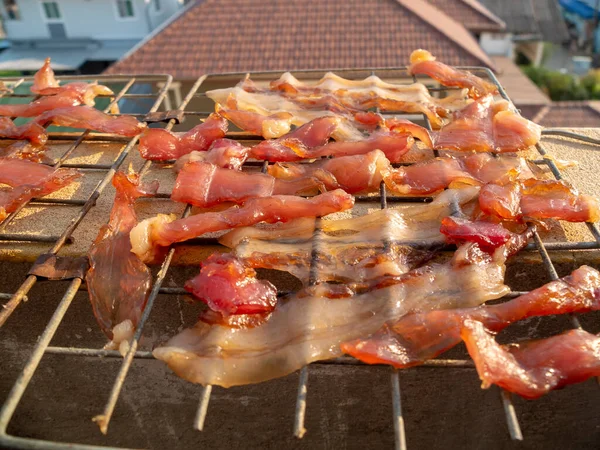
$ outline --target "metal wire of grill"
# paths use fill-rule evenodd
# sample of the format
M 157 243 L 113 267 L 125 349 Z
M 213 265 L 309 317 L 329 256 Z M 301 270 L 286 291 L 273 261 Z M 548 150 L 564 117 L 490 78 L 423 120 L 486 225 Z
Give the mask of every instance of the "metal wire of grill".
M 55 347 L 49 345 L 76 293 L 84 287 L 80 278 L 75 278 L 66 291 L 0 412 L 0 444 L 16 448 L 80 449 L 107 448 L 80 444 L 53 442 L 12 436 L 7 434 L 7 427 L 44 353 L 74 356 L 94 356 L 110 358 L 122 357 L 117 351 L 89 348 Z M 126 377 L 135 359 L 153 359 L 152 353 L 148 351 L 138 351 L 139 340 L 158 294 L 183 295 L 187 293 L 183 288 L 161 287 L 173 260 L 174 248 L 171 248 L 160 267 L 145 309 L 129 348 L 122 362 L 103 412 L 96 420 L 102 431 L 106 433 Z M 552 280 L 556 280 L 558 275 L 548 251 L 559 250 L 600 249 L 600 232 L 595 224 L 587 224 L 596 242 L 565 242 L 543 243 L 536 231 L 533 235 L 533 241 L 524 250 L 539 252 L 545 269 Z M 56 254 L 65 243 L 110 180 L 129 151 L 137 141 L 135 137 L 125 147 L 108 170 L 106 177 L 97 187 L 83 207 L 79 215 L 58 239 L 50 252 Z M 401 391 L 399 371 L 391 369 L 391 394 L 396 449 L 407 449 L 401 402 Z M 297 394 L 293 432 L 296 437 L 301 438 L 305 432 L 304 423 L 309 395 L 308 386 L 309 369 L 307 365 L 300 372 Z M 213 111 L 185 111 L 193 97 L 203 97 L 206 93 L 198 91 L 206 80 L 240 80 L 244 74 L 202 76 L 198 79 L 177 108 L 187 116 L 206 117 Z M 381 208 L 386 208 L 390 202 L 431 202 L 431 197 L 422 196 L 410 197 L 396 197 L 388 195 L 385 185 L 381 184 L 379 196 L 358 196 L 356 201 L 379 201 Z M 502 390 L 501 397 L 511 438 L 517 440 L 523 438 L 510 394 Z M 196 416 L 192 424 L 199 431 L 203 431 L 212 390 L 210 385 L 202 388 Z M 473 362 L 469 360 L 447 359 L 435 359 L 425 363 L 420 367 L 447 368 L 474 368 Z M 14 295 L 0 294 L 0 299 L 11 297 L 9 303 L 17 301 L 12 310 L 24 299 L 36 280 L 36 276 L 29 276 Z M 477 67 L 462 67 L 494 82 L 503 98 L 510 100 L 491 71 Z M 538 144 L 537 149 L 542 158 L 531 162 L 547 165 L 558 180 L 562 176 L 553 159 L 546 158 L 544 147 Z M 314 233 L 310 281 L 314 281 L 314 268 L 319 249 L 319 229 L 317 225 Z M 341 357 L 332 360 L 316 362 L 315 364 L 329 364 L 352 365 L 364 363 L 349 357 Z M 406 69 L 385 69 L 376 71 L 378 76 L 401 74 L 404 78 L 408 77 Z M 305 71 L 293 73 L 300 79 L 323 75 L 324 71 Z M 165 96 L 170 77 L 157 97 L 152 110 L 156 110 Z M 253 78 L 274 79 L 279 73 L 264 72 L 251 74 Z M 358 78 L 367 71 L 342 71 L 336 71 L 342 76 Z M 246 140 L 261 139 L 244 133 L 230 133 L 229 137 Z M 213 238 L 197 238 L 190 243 L 203 245 L 217 243 Z M 249 161 L 244 166 L 261 166 L 265 173 L 269 164 Z M 153 163 L 148 160 L 140 170 L 142 176 L 148 171 Z M 86 132 L 77 138 L 74 148 L 90 135 Z M 525 293 L 512 291 L 505 299 L 514 298 Z M 192 208 L 188 204 L 181 217 L 188 217 Z M 176 123 L 172 118 L 164 129 L 171 130 Z M 430 92 L 442 93 L 448 89 L 433 87 Z M 135 94 L 128 94 L 126 89 L 118 94 L 122 99 Z M 573 327 L 582 327 L 577 318 L 572 316 Z M 386 112 L 390 115 L 403 115 L 403 112 Z M 423 115 L 426 125 L 430 128 L 427 118 Z M 25 80 L 19 79 L 15 84 L 21 84 Z M 0 235 L 0 240 L 5 239 L 6 235 Z M 572 133 L 569 137 L 580 138 Z

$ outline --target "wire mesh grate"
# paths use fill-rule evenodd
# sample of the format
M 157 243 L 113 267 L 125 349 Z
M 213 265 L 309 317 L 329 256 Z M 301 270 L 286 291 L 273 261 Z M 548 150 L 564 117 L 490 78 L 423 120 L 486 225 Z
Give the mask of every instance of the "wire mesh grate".
M 82 278 L 75 278 L 71 282 L 8 397 L 0 413 L 0 443 L 14 448 L 46 448 L 59 449 L 100 448 L 81 444 L 52 442 L 7 435 L 7 427 L 44 354 L 56 354 L 74 357 L 87 357 L 122 358 L 118 351 L 83 347 L 71 347 L 49 346 L 77 292 L 86 288 Z M 74 142 L 68 151 L 56 162 L 56 166 L 108 171 L 87 201 L 41 200 L 43 204 L 67 204 L 73 207 L 81 207 L 78 214 L 61 236 L 32 236 L 33 241 L 55 243 L 48 253 L 57 254 L 70 238 L 73 232 L 98 198 L 131 149 L 136 145 L 137 138 L 124 142 L 124 146 L 111 165 L 67 164 L 66 159 L 83 141 L 124 140 L 114 136 L 97 136 L 87 131 L 74 136 L 68 135 Z M 106 433 L 126 378 L 135 359 L 153 359 L 151 352 L 138 350 L 139 341 L 158 294 L 178 296 L 187 294 L 182 288 L 162 286 L 171 267 L 176 245 L 169 250 L 157 274 L 145 309 L 129 348 L 122 361 L 102 414 L 95 418 L 102 431 Z M 127 83 L 112 101 L 111 105 L 122 99 L 143 97 L 153 99 L 154 103 L 148 112 L 156 111 L 166 97 L 171 77 L 138 76 L 134 78 L 96 77 L 99 82 L 108 81 Z M 558 276 L 549 252 L 556 250 L 600 249 L 600 234 L 595 224 L 588 224 L 590 231 L 594 237 L 595 242 L 556 242 L 544 243 L 537 232 L 533 232 L 533 241 L 523 251 L 538 252 L 548 276 L 554 281 Z M 395 443 L 396 449 L 407 449 L 407 442 L 404 426 L 400 372 L 392 368 L 390 378 Z M 176 110 L 188 117 L 206 118 L 212 111 L 188 111 L 187 108 L 193 99 L 206 97 L 201 88 L 208 82 L 240 81 L 244 74 L 205 75 L 195 82 Z M 300 439 L 306 433 L 304 422 L 310 396 L 308 380 L 309 369 L 306 365 L 300 372 L 296 399 L 293 432 Z M 4 323 L 37 281 L 37 277 L 30 275 L 14 294 L 0 293 L 0 300 L 10 299 L 0 314 L 0 325 Z M 357 197 L 357 202 L 378 202 L 383 210 L 393 203 L 428 202 L 433 199 L 427 196 L 399 197 L 389 195 L 383 182 L 377 195 Z M 518 440 L 523 438 L 514 406 L 509 393 L 501 390 L 501 399 L 511 439 Z M 206 386 L 201 389 L 196 416 L 192 419 L 194 428 L 203 431 L 213 387 Z M 384 69 L 376 71 L 336 71 L 342 76 L 357 79 L 374 73 L 383 78 L 401 78 L 410 80 L 406 69 Z M 473 361 L 441 358 L 426 362 L 422 368 L 474 368 Z M 164 83 L 157 94 L 136 94 L 128 92 L 136 80 Z M 558 180 L 563 176 L 553 159 L 548 158 L 543 147 L 538 144 L 537 149 L 541 158 L 531 162 L 548 166 Z M 498 85 L 501 96 L 510 101 L 492 72 L 484 68 L 466 67 L 464 69 L 489 79 Z M 319 229 L 317 224 L 313 237 L 313 247 L 311 255 L 311 281 L 315 279 L 313 271 L 319 250 Z M 350 357 L 340 357 L 332 360 L 316 362 L 312 364 L 362 365 L 363 363 Z M 325 71 L 293 72 L 298 79 L 312 79 L 322 75 Z M 256 140 L 261 138 L 241 132 L 230 132 L 227 137 L 240 140 Z M 22 236 L 5 233 L 3 224 L 0 228 L 0 241 L 26 239 Z M 148 161 L 139 169 L 142 177 L 147 174 L 153 164 L 162 169 L 166 164 Z M 214 238 L 199 238 L 185 244 L 212 245 L 217 243 Z M 264 72 L 251 74 L 252 78 L 270 80 L 280 73 Z M 261 167 L 262 173 L 267 171 L 268 163 L 249 161 L 243 167 Z M 434 95 L 443 95 L 448 89 L 442 87 L 428 86 Z M 164 128 L 171 131 L 177 120 L 171 119 Z M 51 139 L 65 139 L 64 133 L 50 134 Z M 526 292 L 511 292 L 505 299 L 518 297 Z M 192 208 L 188 205 L 180 217 L 188 217 Z M 23 84 L 26 79 L 14 80 L 14 87 Z M 580 327 L 579 321 L 573 315 L 573 326 Z M 386 115 L 407 115 L 400 112 L 386 112 Z M 431 129 L 428 119 L 423 115 L 426 126 Z M 81 77 L 64 77 L 65 81 Z M 453 246 L 446 246 L 444 250 L 452 250 Z M 159 194 L 158 199 L 169 196 Z

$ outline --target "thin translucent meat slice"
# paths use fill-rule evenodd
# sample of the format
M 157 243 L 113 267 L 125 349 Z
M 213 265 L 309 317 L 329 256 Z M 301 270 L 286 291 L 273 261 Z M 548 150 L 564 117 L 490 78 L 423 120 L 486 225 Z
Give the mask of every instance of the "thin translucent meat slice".
M 52 124 L 58 126 L 87 129 L 124 136 L 131 137 L 135 136 L 141 133 L 146 129 L 146 125 L 140 122 L 135 118 L 131 116 L 113 116 L 102 112 L 92 107 L 82 105 L 69 107 L 59 108 L 46 112 L 37 117 L 34 121 L 41 125 Z
M 171 216 L 161 215 L 143 221 L 132 230 L 131 237 L 133 251 L 144 259 L 152 260 L 157 247 L 165 247 L 177 242 L 185 241 L 212 232 L 253 225 L 262 222 L 272 223 L 285 222 L 302 217 L 316 217 L 350 209 L 354 204 L 354 197 L 339 189 L 307 199 L 295 196 L 280 195 L 264 198 L 251 198 L 241 207 L 235 207 L 219 212 L 208 212 L 189 217 L 176 220 Z
M 342 348 L 344 352 L 368 363 L 375 364 L 389 364 L 398 368 L 405 368 L 421 364 L 440 355 L 461 342 L 461 327 L 465 320 L 473 320 L 481 322 L 490 331 L 498 332 L 514 322 L 533 317 L 600 310 L 600 273 L 591 267 L 582 266 L 570 275 L 547 284 L 515 299 L 495 305 L 486 305 L 473 308 L 452 309 L 410 314 L 393 323 L 388 323 L 372 336 L 343 344 Z
M 227 100 L 226 106 L 221 106 L 217 104 L 215 110 L 216 112 L 230 121 L 240 129 L 259 136 L 263 136 L 266 139 L 271 139 L 278 138 L 290 132 L 293 116 L 290 112 L 279 112 L 268 115 L 263 115 L 253 111 L 246 111 L 238 109 L 237 102 L 232 95 Z
M 215 253 L 202 263 L 199 274 L 185 283 L 185 289 L 194 295 L 194 297 L 207 304 L 211 310 L 218 312 L 226 316 L 230 315 L 251 314 L 263 314 L 273 310 L 277 301 L 277 290 L 269 281 L 256 279 L 256 272 L 234 256 L 230 254 L 221 254 Z
M 117 172 L 113 179 L 113 185 L 116 189 L 116 195 L 108 224 L 102 227 L 89 252 L 90 268 L 86 276 L 90 301 L 97 321 L 105 335 L 113 340 L 112 344 L 117 347 L 121 341 L 128 340 L 132 335 L 140 319 L 148 298 L 152 279 L 151 271 L 131 250 L 129 234 L 137 222 L 134 206 L 135 200 L 140 197 L 153 195 L 159 186 L 156 182 L 147 186 L 140 186 L 139 175 L 130 171 L 130 173 Z M 128 330 L 123 334 L 122 329 Z
M 154 350 L 154 356 L 167 363 L 176 374 L 189 381 L 204 384 L 214 384 L 226 387 L 260 382 L 289 374 L 314 361 L 334 358 L 342 354 L 339 344 L 373 333 L 389 320 L 397 320 L 410 310 L 427 311 L 433 309 L 476 305 L 503 295 L 509 290 L 503 283 L 504 259 L 494 259 L 480 252 L 473 245 L 458 250 L 452 261 L 444 264 L 431 264 L 397 277 L 383 277 L 367 283 L 344 284 L 318 284 L 281 300 L 266 320 L 251 328 L 232 328 L 224 324 L 211 324 L 201 321 L 192 328 L 185 330 Z
M 462 327 L 461 336 L 474 362 L 484 390 L 494 384 L 528 399 L 538 398 L 552 390 L 561 388 L 571 384 L 582 382 L 592 377 L 600 376 L 600 337 L 580 329 L 571 330 L 551 338 L 503 346 L 499 345 L 481 322 L 467 319 Z
M 141 135 L 139 145 L 139 151 L 143 158 L 151 160 L 170 160 L 179 158 L 194 151 L 204 151 L 208 150 L 212 143 L 217 140 L 225 137 L 228 127 L 227 120 L 217 114 L 211 114 L 204 122 L 184 133 L 176 133 L 162 129 L 154 128 L 149 128 Z
M 0 183 L 11 187 L 0 189 L 0 220 L 5 219 L 7 215 L 16 210 L 19 206 L 35 197 L 42 197 L 58 190 L 68 185 L 81 176 L 81 173 L 74 169 L 55 169 L 51 167 L 22 159 L 14 158 L 0 158 Z

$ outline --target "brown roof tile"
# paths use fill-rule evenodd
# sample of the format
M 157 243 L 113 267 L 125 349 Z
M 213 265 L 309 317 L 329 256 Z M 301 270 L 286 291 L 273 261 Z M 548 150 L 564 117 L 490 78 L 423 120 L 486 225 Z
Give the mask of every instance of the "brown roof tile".
M 556 102 L 546 105 L 516 105 L 523 116 L 545 127 L 575 128 L 582 127 L 600 128 L 600 109 L 596 102 L 587 102 Z
M 311 0 L 300 2 L 285 0 L 265 0 L 258 5 L 254 0 L 205 0 L 192 5 L 169 24 L 108 69 L 107 73 L 148 73 L 169 72 L 179 79 L 190 79 L 206 73 L 241 72 L 251 71 L 406 66 L 412 49 L 426 48 L 444 62 L 454 65 L 494 65 L 475 40 L 463 26 L 423 0 Z
M 506 26 L 503 21 L 496 16 L 484 6 L 476 0 L 427 0 L 455 20 L 461 22 L 469 31 L 476 32 L 490 31 L 490 32 L 503 30 Z

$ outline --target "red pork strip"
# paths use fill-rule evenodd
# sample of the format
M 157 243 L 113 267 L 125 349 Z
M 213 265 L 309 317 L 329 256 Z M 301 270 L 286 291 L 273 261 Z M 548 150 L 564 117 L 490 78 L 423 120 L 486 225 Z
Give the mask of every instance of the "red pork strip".
M 87 129 L 130 137 L 136 136 L 146 129 L 146 125 L 140 122 L 132 116 L 112 116 L 96 109 L 91 107 L 82 105 L 69 107 L 59 108 L 46 112 L 37 117 L 34 121 L 41 125 L 52 124 L 58 126 Z
M 467 320 L 463 326 L 460 334 L 474 362 L 479 376 L 482 381 L 482 388 L 486 389 L 494 384 L 528 399 L 537 399 L 552 390 L 584 381 L 592 377 L 600 376 L 600 337 L 579 329 L 572 330 L 550 338 L 522 343 L 502 346 L 495 341 L 494 336 L 487 331 L 481 322 Z
M 364 362 L 372 364 L 388 364 L 398 368 L 405 368 L 421 364 L 440 355 L 461 342 L 461 326 L 467 320 L 479 321 L 490 331 L 498 332 L 517 321 L 533 317 L 600 310 L 600 273 L 591 267 L 582 266 L 570 275 L 547 284 L 515 299 L 496 305 L 488 305 L 471 308 L 432 311 L 407 315 L 395 323 L 389 323 L 369 338 L 356 340 L 342 344 L 342 351 Z
M 134 228 L 131 233 L 131 239 L 133 251 L 144 259 L 153 259 L 155 246 L 167 246 L 177 242 L 185 241 L 212 232 L 253 225 L 262 222 L 272 223 L 285 222 L 302 217 L 318 217 L 352 208 L 354 204 L 354 199 L 350 194 L 338 189 L 308 199 L 295 196 L 278 195 L 265 198 L 251 198 L 241 207 L 235 207 L 219 212 L 208 212 L 173 221 L 172 217 L 161 215 L 143 221 Z
M 42 145 L 46 143 L 48 138 L 46 130 L 40 125 L 32 121 L 17 127 L 11 119 L 4 117 L 0 117 L 0 137 L 12 139 L 25 139 L 34 144 Z
M 372 334 L 388 321 L 396 321 L 409 311 L 419 311 L 479 304 L 503 295 L 509 289 L 503 284 L 504 258 L 492 258 L 481 252 L 472 244 L 458 250 L 452 261 L 444 264 L 430 264 L 399 276 L 385 277 L 365 283 L 349 284 L 321 284 L 305 289 L 278 302 L 273 311 L 261 321 L 252 315 L 247 327 L 237 316 L 233 327 L 226 321 L 200 321 L 194 327 L 185 330 L 154 350 L 154 356 L 167 363 L 176 374 L 189 381 L 204 384 L 214 384 L 226 387 L 260 382 L 289 374 L 314 361 L 334 358 L 341 355 L 340 343 Z
M 449 188 L 470 185 L 480 185 L 490 183 L 502 184 L 518 179 L 524 179 L 535 178 L 536 176 L 525 159 L 518 157 L 504 156 L 496 158 L 486 152 L 463 157 L 439 157 L 415 164 L 386 171 L 383 178 L 389 189 L 400 194 L 415 194 L 422 195 L 431 194 Z
M 383 152 L 378 149 L 362 155 L 343 156 L 336 158 L 319 160 L 310 164 L 278 163 L 268 166 L 268 174 L 283 180 L 296 180 L 309 177 L 317 178 L 328 190 L 340 188 L 351 194 L 370 191 L 378 189 L 382 180 L 382 173 L 390 169 L 390 163 Z
M 515 237 L 515 234 L 510 232 L 500 224 L 483 221 L 472 221 L 464 218 L 448 216 L 442 219 L 440 230 L 446 237 L 447 242 L 451 243 L 476 242 L 483 250 L 490 251 L 507 243 L 510 239 Z
M 414 138 L 407 134 L 385 131 L 376 131 L 368 137 L 359 141 L 335 142 L 331 142 L 320 147 L 312 149 L 299 149 L 297 155 L 302 159 L 312 159 L 327 156 L 334 156 L 338 157 L 365 154 L 377 149 L 382 151 L 391 163 L 399 162 L 404 154 L 408 152 L 414 143 Z
M 35 197 L 42 197 L 58 190 L 68 185 L 76 179 L 83 175 L 75 169 L 58 169 L 26 160 L 14 158 L 0 158 L 0 184 L 5 184 L 13 188 L 0 189 L 0 220 L 4 219 L 10 213 L 16 210 L 19 206 Z
M 140 186 L 139 174 L 116 172 L 112 182 L 116 189 L 116 195 L 108 224 L 102 227 L 89 252 L 90 268 L 86 276 L 90 300 L 97 321 L 104 333 L 117 344 L 131 337 L 139 321 L 148 298 L 152 277 L 149 269 L 131 250 L 129 232 L 138 223 L 134 207 L 135 200 L 140 197 L 154 195 L 159 185 L 155 182 L 148 186 Z
M 452 87 L 468 88 L 471 97 L 478 98 L 488 94 L 496 94 L 499 90 L 494 84 L 486 81 L 468 72 L 462 71 L 435 60 L 434 56 L 426 50 L 419 49 L 412 52 L 410 59 L 409 73 L 413 75 L 425 75 L 431 77 L 445 86 Z
M 597 222 L 600 218 L 600 207 L 596 198 L 579 193 L 575 188 L 563 181 L 530 179 L 510 183 L 505 185 L 487 184 L 481 188 L 479 199 L 479 206 L 484 213 L 505 220 L 523 221 L 529 219 L 556 219 L 574 222 Z
M 193 151 L 204 151 L 208 150 L 212 143 L 217 140 L 225 137 L 228 127 L 227 121 L 219 115 L 213 113 L 202 123 L 184 133 L 176 133 L 162 129 L 152 128 L 148 129 L 140 136 L 139 149 L 141 155 L 144 159 L 153 160 L 169 160 L 176 159 Z
M 261 314 L 272 311 L 277 303 L 277 290 L 269 281 L 256 279 L 256 274 L 255 270 L 245 265 L 241 260 L 230 254 L 219 254 L 215 253 L 202 263 L 200 273 L 185 283 L 185 289 L 201 301 L 207 304 L 211 309 L 224 315 Z
M 188 162 L 203 162 L 210 163 L 223 168 L 239 170 L 246 160 L 250 149 L 244 146 L 235 140 L 227 139 L 216 139 L 207 151 L 194 151 L 179 158 L 175 166 L 175 170 L 178 171 Z
M 43 97 L 37 100 L 27 104 L 18 104 L 0 105 L 0 116 L 17 117 L 34 117 L 53 109 L 80 105 L 82 102 L 80 97 L 77 93 L 71 92 L 63 92 L 56 95 L 47 97 Z
M 267 197 L 274 195 L 292 195 L 315 190 L 322 185 L 316 178 L 304 178 L 290 181 L 277 179 L 269 175 L 257 172 L 250 173 L 221 168 L 215 165 L 203 162 L 191 162 L 184 165 L 183 169 L 179 173 L 171 197 L 175 201 L 186 203 L 201 207 L 213 206 L 224 202 L 243 203 L 250 198 Z
M 266 160 L 274 162 L 283 161 L 297 161 L 303 159 L 300 154 L 316 147 L 320 147 L 327 143 L 340 121 L 337 117 L 326 116 L 315 119 L 278 139 L 264 141 L 255 146 L 251 150 L 251 157 L 262 160 Z

